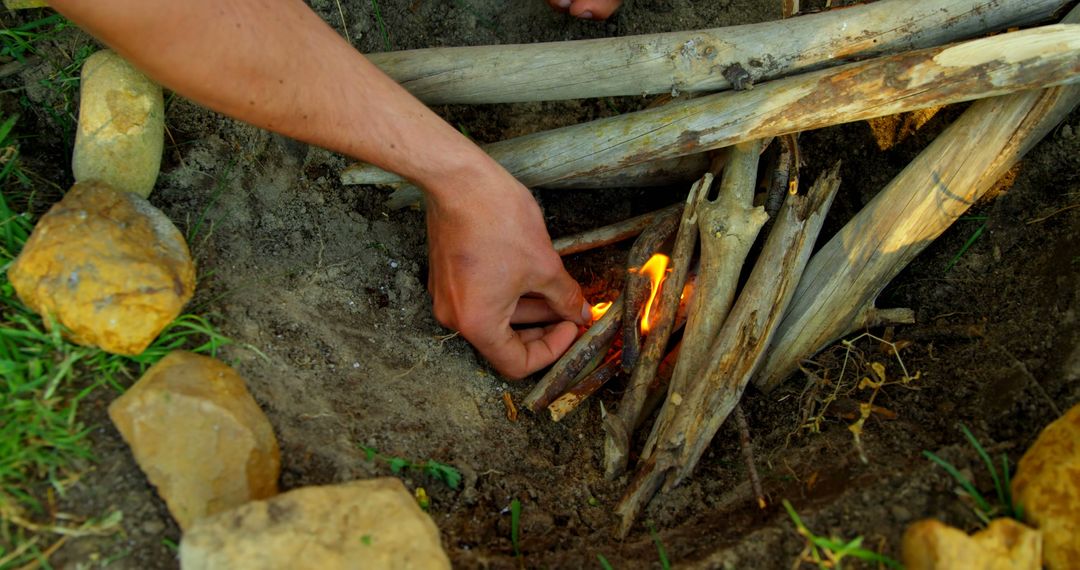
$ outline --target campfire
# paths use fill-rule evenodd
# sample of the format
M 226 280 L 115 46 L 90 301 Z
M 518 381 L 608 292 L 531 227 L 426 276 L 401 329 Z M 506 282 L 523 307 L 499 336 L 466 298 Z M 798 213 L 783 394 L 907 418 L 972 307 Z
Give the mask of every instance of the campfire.
M 523 400 L 525 409 L 559 422 L 617 375 L 628 377 L 619 405 L 603 413 L 604 473 L 610 480 L 631 472 L 628 489 L 616 508 L 624 536 L 651 498 L 688 478 L 723 423 L 734 416 L 759 504 L 766 504 L 746 444 L 748 423 L 737 405 L 750 384 L 767 393 L 798 369 L 799 363 L 848 333 L 875 326 L 914 322 L 912 310 L 876 308 L 875 297 L 909 262 L 973 204 L 1080 101 L 1080 87 L 1072 86 L 1080 70 L 1080 9 L 1074 9 L 1061 24 L 1010 32 L 945 46 L 927 47 L 956 39 L 957 24 L 946 15 L 981 13 L 975 34 L 1002 28 L 989 20 L 1028 24 L 1025 2 L 996 3 L 969 10 L 966 0 L 895 3 L 886 1 L 729 32 L 722 38 L 709 30 L 643 38 L 613 38 L 606 49 L 622 58 L 642 52 L 642 61 L 604 63 L 604 70 L 631 74 L 654 61 L 686 60 L 686 75 L 677 81 L 689 91 L 730 90 L 488 145 L 488 152 L 528 186 L 567 187 L 613 187 L 612 181 L 696 179 L 682 203 L 605 228 L 554 241 L 563 255 L 638 236 L 629 252 L 624 286 L 617 296 L 594 308 L 594 322 Z M 826 214 L 840 186 L 841 150 L 812 185 L 800 179 L 799 131 L 979 99 L 841 229 L 814 251 Z M 436 58 L 420 53 L 413 59 L 382 62 L 392 76 L 420 78 L 411 87 L 432 101 L 457 102 L 458 87 L 474 97 L 488 89 L 444 70 L 418 72 Z M 625 78 L 555 79 L 551 65 L 534 82 L 559 81 L 585 91 L 559 91 L 559 98 L 655 93 L 647 76 L 629 82 L 637 91 L 616 91 Z M 397 206 L 414 202 L 419 194 L 408 182 L 363 163 L 342 173 L 344 183 L 392 185 Z M 759 55 L 736 46 L 760 46 L 789 35 L 793 40 L 767 57 L 777 65 L 761 71 Z M 529 46 L 508 46 L 484 57 L 526 62 Z M 547 90 L 511 95 L 499 85 L 489 87 L 506 100 L 530 100 Z M 642 449 L 633 452 L 634 436 L 655 415 Z M 673 91 L 670 72 L 657 70 L 667 88 Z M 756 202 L 755 191 L 763 179 L 766 193 Z M 732 34 L 761 41 L 731 41 Z M 865 59 L 839 65 L 858 53 Z M 460 52 L 463 62 L 480 53 Z M 426 78 L 450 83 L 428 86 Z M 536 71 L 523 63 L 522 76 Z M 818 41 L 823 49 L 801 49 Z

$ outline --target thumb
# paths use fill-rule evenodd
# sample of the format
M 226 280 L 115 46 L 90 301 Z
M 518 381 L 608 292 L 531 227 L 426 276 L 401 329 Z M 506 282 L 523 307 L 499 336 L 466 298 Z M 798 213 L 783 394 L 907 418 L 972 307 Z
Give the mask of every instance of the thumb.
M 543 296 L 552 309 L 562 318 L 580 325 L 588 324 L 591 319 L 590 305 L 586 301 L 583 296 L 580 285 L 567 272 L 560 262 L 558 269 L 542 288 L 534 292 Z

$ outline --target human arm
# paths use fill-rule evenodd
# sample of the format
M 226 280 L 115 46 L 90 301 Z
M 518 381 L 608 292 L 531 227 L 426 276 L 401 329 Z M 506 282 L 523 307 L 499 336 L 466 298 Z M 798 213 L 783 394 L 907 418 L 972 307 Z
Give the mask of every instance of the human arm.
M 478 148 L 355 51 L 300 0 L 184 0 L 51 0 L 52 6 L 98 38 L 163 85 L 192 100 L 245 122 L 354 157 L 400 174 L 420 185 L 427 193 L 431 289 L 436 317 L 445 325 L 459 330 L 501 373 L 518 378 L 549 364 L 572 343 L 585 305 L 578 285 L 566 272 L 551 245 L 538 207 L 526 188 Z M 549 329 L 513 330 L 510 322 L 531 323 L 564 319 Z M 521 298 L 531 294 L 541 295 L 546 303 Z

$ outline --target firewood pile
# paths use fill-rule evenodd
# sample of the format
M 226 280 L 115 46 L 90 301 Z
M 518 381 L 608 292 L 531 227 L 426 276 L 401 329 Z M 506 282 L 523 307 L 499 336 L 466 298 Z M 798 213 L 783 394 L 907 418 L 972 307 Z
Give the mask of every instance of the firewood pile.
M 873 326 L 914 322 L 912 310 L 876 308 L 875 297 L 909 262 L 973 204 L 1080 101 L 1080 7 L 1060 18 L 1068 0 L 882 0 L 872 3 L 750 26 L 554 44 L 415 50 L 372 59 L 424 101 L 482 103 L 684 92 L 704 94 L 658 107 L 491 144 L 485 149 L 526 185 L 563 188 L 647 185 L 695 179 L 684 203 L 612 226 L 555 241 L 561 253 L 581 251 L 638 235 L 629 255 L 624 290 L 525 398 L 524 408 L 558 422 L 614 377 L 629 375 L 620 404 L 604 413 L 604 474 L 611 479 L 630 473 L 628 489 L 616 509 L 624 536 L 651 498 L 688 478 L 716 433 L 731 415 L 746 433 L 739 402 L 749 383 L 767 393 L 798 369 L 799 362 L 846 334 Z M 838 163 L 812 182 L 800 180 L 797 132 L 973 99 L 977 100 L 825 244 L 813 250 L 825 217 L 841 183 Z M 394 205 L 414 203 L 419 195 L 407 181 L 361 163 L 342 173 L 344 183 L 394 185 Z M 761 178 L 768 178 L 766 203 L 755 206 L 755 191 Z M 633 450 L 637 431 L 648 430 L 643 449 Z M 761 157 L 770 144 L 775 158 L 763 169 Z

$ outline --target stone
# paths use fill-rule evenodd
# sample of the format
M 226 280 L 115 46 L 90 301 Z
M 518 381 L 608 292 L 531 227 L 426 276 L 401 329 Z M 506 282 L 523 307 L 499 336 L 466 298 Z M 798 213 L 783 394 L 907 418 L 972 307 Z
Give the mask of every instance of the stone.
M 1080 569 L 1080 403 L 1045 428 L 1020 460 L 1012 485 L 1013 498 L 1022 506 L 1026 521 L 1041 530 L 1044 538 L 1045 561 L 1049 570 Z
M 137 195 L 118 191 L 99 183 L 78 183 L 38 221 L 22 251 L 9 270 L 8 277 L 22 302 L 44 317 L 46 326 L 51 327 L 54 321 L 64 327 L 66 336 L 74 342 L 119 354 L 138 355 L 155 339 L 162 329 L 177 317 L 195 290 L 195 271 L 188 248 L 182 236 L 165 215 Z
M 902 559 L 907 570 L 1039 570 L 1041 566 L 1041 538 L 1040 533 L 1012 519 L 1002 518 L 993 520 L 987 528 L 970 536 L 960 530 L 933 519 L 929 519 L 916 522 L 905 531 L 902 542 Z
M 166 503 L 173 517 L 182 529 L 190 528 L 198 519 L 233 508 L 253 500 L 264 499 L 277 495 L 280 466 L 279 447 L 270 424 L 238 374 L 228 366 L 213 358 L 183 351 L 174 351 L 153 366 L 125 393 L 110 404 L 108 411 L 110 418 L 130 447 L 137 463 Z
M 399 480 L 394 478 L 381 478 L 328 486 L 299 488 L 266 501 L 257 501 L 201 520 L 184 534 L 179 551 L 181 570 L 266 570 L 312 568 L 323 570 L 369 569 L 449 569 L 451 564 L 441 546 L 437 527 Z
M 77 182 L 92 181 L 103 182 L 119 190 L 135 193 L 145 198 L 151 194 L 159 172 L 164 140 L 164 103 L 161 87 L 148 78 L 120 56 L 108 49 L 93 54 L 84 62 L 81 73 L 79 118 L 72 160 L 73 175 Z

